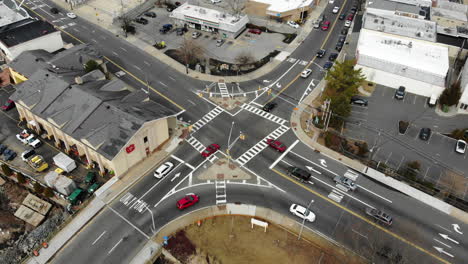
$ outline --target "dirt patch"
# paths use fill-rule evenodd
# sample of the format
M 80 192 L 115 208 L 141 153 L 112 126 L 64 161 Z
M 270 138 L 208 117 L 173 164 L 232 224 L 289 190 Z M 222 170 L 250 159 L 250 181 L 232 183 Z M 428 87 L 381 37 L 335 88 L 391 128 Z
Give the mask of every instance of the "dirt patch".
M 217 160 L 215 164 L 209 168 L 202 174 L 198 176 L 198 179 L 205 180 L 217 180 L 221 179 L 228 180 L 235 180 L 233 179 L 242 180 L 246 180 L 251 179 L 251 176 L 236 165 L 232 159 L 228 162 L 227 158 L 222 158 Z M 222 170 L 222 174 L 218 173 Z
M 235 216 L 210 218 L 204 221 L 201 226 L 193 225 L 187 227 L 170 238 L 167 250 L 183 263 L 198 264 L 218 263 L 227 264 L 250 263 L 260 264 L 281 263 L 320 263 L 325 264 L 346 263 L 351 264 L 364 262 L 361 258 L 346 252 L 342 249 L 317 236 L 313 241 L 302 239 L 298 240 L 296 235 L 278 226 L 270 225 L 265 233 L 263 228 L 259 227 L 251 228 L 250 217 Z M 178 245 L 176 241 L 181 241 L 182 236 L 190 241 L 179 242 L 190 252 L 194 252 L 192 248 L 185 245 L 192 244 L 196 247 L 195 253 L 188 257 L 185 251 L 179 256 L 181 249 L 177 247 L 172 248 L 171 245 Z
M 365 91 L 371 94 L 374 92 L 376 85 L 374 83 L 365 81 L 361 84 L 361 86 L 363 89 Z

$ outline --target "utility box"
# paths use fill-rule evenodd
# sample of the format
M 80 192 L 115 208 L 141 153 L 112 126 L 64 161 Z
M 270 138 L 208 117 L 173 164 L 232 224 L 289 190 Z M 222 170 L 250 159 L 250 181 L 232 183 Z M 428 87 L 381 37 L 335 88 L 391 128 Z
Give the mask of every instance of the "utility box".
M 60 168 L 68 173 L 75 169 L 77 167 L 75 161 L 63 153 L 61 151 L 60 153 L 53 157 L 54 164 Z

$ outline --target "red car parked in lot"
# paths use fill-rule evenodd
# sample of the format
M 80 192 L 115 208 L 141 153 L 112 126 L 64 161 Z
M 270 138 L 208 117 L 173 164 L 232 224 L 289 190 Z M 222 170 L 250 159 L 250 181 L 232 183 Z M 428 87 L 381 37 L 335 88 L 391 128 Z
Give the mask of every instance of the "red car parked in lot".
M 179 200 L 176 204 L 177 208 L 181 210 L 191 206 L 198 202 L 200 197 L 193 193 L 189 193 L 183 198 Z
M 267 144 L 271 147 L 278 151 L 279 152 L 284 152 L 287 148 L 283 143 L 277 140 L 269 139 L 267 139 Z
M 202 153 L 201 151 L 201 155 L 206 158 L 210 156 L 218 150 L 220 149 L 220 146 L 217 144 L 212 144 L 207 147 L 206 148 Z
M 260 29 L 249 29 L 249 31 L 247 32 L 260 35 L 262 32 Z
M 5 104 L 1 106 L 2 110 L 7 111 L 12 109 L 16 106 L 15 105 L 14 101 L 10 100 L 8 100 Z

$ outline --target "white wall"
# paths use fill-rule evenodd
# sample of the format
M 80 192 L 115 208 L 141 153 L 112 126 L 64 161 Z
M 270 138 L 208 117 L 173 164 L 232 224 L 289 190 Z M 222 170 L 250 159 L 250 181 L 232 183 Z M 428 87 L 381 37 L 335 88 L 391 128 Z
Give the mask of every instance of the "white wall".
M 41 49 L 45 50 L 51 53 L 63 48 L 64 46 L 60 31 L 56 31 L 26 42 L 17 45 L 9 48 L 5 47 L 1 42 L 0 46 L 5 52 L 7 56 L 7 60 L 12 60 L 16 58 L 20 54 L 24 51 L 30 50 Z

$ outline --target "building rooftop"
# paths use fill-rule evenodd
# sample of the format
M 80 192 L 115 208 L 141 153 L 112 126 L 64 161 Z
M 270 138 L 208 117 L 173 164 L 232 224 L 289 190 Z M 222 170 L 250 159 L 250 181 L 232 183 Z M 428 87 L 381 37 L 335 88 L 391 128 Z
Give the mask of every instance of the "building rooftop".
M 358 41 L 359 52 L 358 56 L 363 55 L 376 58 L 383 61 L 387 61 L 391 63 L 402 65 L 439 75 L 446 75 L 449 67 L 448 54 L 448 47 L 442 44 L 428 42 L 415 39 L 397 36 L 366 29 L 362 29 Z
M 454 20 L 462 21 L 463 22 L 467 22 L 468 20 L 467 16 L 467 12 L 462 9 L 460 10 L 454 10 L 436 7 L 433 7 L 432 10 L 432 14 L 433 18 L 435 16 L 443 17 L 447 19 Z M 463 6 L 465 5 L 461 5 L 459 6 Z
M 410 13 L 412 14 L 425 16 L 427 14 L 420 14 L 421 10 L 422 10 L 421 7 L 420 7 L 413 5 L 385 0 L 373 0 L 367 2 L 367 8 L 371 8 L 384 10 L 401 12 L 406 13 Z
M 22 20 L 26 19 L 30 17 L 28 13 L 25 9 L 17 7 L 17 3 L 13 0 L 2 0 L 4 1 L 0 1 L 0 31 L 1 31 L 3 27 L 10 25 Z
M 412 18 L 403 16 L 379 15 L 367 12 L 364 17 L 363 22 L 363 28 L 398 35 L 427 41 L 436 42 L 437 32 L 436 22 L 425 20 Z
M 271 12 L 275 12 L 279 13 L 286 12 L 290 10 L 292 10 L 309 6 L 313 3 L 313 0 L 284 0 L 280 1 L 276 0 L 253 0 L 253 1 L 261 3 L 267 4 L 270 6 L 266 9 Z
M 223 12 L 216 10 L 188 4 L 189 3 L 185 3 L 180 6 L 171 12 L 171 17 L 176 16 L 177 13 L 183 14 L 187 18 L 191 17 L 200 20 L 204 20 L 204 21 L 220 23 L 234 25 L 241 19 L 226 12 Z M 243 18 L 246 15 L 242 15 Z
M 28 23 L 24 23 L 20 26 L 15 27 L 11 27 L 7 26 L 9 28 L 0 32 L 0 41 L 4 43 L 5 46 L 10 47 L 17 45 L 50 33 L 57 31 L 51 24 L 45 21 L 40 20 L 28 19 Z M 20 21 L 16 23 L 21 23 Z
M 389 1 L 396 2 L 412 5 L 417 6 L 425 6 L 430 7 L 432 5 L 432 1 L 430 0 L 391 0 Z

